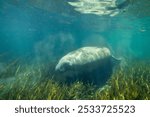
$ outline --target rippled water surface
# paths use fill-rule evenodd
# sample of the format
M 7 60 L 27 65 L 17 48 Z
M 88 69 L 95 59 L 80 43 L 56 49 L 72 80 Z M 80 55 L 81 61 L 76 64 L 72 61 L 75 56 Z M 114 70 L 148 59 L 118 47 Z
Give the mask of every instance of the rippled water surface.
M 0 42 L 0 54 L 8 53 L 10 58 L 28 55 L 32 56 L 32 58 L 42 57 L 42 58 L 46 57 L 50 59 L 54 59 L 65 54 L 70 51 L 83 46 L 106 46 L 110 48 L 112 52 L 118 56 L 121 56 L 133 58 L 150 58 L 149 48 L 150 20 L 150 10 L 148 6 L 150 0 L 142 0 L 144 1 L 136 0 L 129 0 L 129 5 L 124 7 L 126 8 L 120 9 L 119 13 L 114 16 L 107 15 L 98 15 L 91 13 L 86 14 L 76 11 L 74 6 L 72 6 L 67 2 L 75 3 L 80 1 L 65 0 L 29 0 L 25 1 L 13 0 L 12 1 L 6 0 L 1 0 L 0 3 L 1 10 L 0 13 Z M 86 1 L 86 7 L 90 5 L 90 1 L 86 0 L 81 0 L 80 2 L 83 3 Z M 106 5 L 104 6 L 96 6 L 102 8 L 106 6 Z M 124 1 L 122 0 L 116 2 L 120 2 Z M 88 9 L 94 8 L 92 6 Z M 98 1 L 104 1 L 102 0 L 95 0 Z M 107 7 L 110 5 L 108 3 Z

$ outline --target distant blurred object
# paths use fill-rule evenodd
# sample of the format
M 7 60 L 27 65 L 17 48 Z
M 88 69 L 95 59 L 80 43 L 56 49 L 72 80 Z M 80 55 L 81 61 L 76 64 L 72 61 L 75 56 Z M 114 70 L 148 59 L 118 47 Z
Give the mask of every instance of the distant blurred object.
M 50 35 L 46 38 L 36 43 L 35 48 L 35 53 L 37 57 L 38 60 L 49 60 L 47 59 L 53 60 L 57 58 L 59 56 L 61 56 L 66 53 L 73 49 L 74 45 L 75 45 L 75 41 L 73 37 L 70 33 L 64 33 L 60 32 L 60 33 L 52 35 Z

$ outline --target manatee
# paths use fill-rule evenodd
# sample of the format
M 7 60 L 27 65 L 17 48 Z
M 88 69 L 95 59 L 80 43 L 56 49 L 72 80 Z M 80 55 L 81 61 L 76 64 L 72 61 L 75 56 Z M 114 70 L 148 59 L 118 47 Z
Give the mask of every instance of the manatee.
M 105 47 L 101 48 L 97 47 L 83 47 L 74 51 L 70 52 L 61 58 L 55 68 L 56 73 L 61 74 L 61 75 L 65 74 L 66 77 L 69 77 L 69 79 L 82 79 L 82 81 L 87 81 L 91 82 L 96 81 L 100 79 L 99 77 L 101 76 L 103 80 L 107 78 L 105 77 L 109 77 L 112 72 L 113 67 L 115 63 L 119 63 L 120 61 L 120 59 L 115 58 L 111 53 L 109 49 Z

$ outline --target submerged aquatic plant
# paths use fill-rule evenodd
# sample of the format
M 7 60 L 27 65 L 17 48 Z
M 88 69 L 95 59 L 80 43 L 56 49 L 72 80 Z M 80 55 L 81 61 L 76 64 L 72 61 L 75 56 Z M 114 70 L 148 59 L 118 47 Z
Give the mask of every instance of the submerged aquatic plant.
M 95 98 L 100 99 L 117 99 L 121 100 L 142 99 L 150 99 L 150 66 L 148 64 L 141 62 L 136 62 L 131 64 L 124 70 L 118 70 L 113 74 L 111 79 L 108 82 L 108 86 L 104 88 L 101 92 L 97 93 L 98 96 Z
M 1 75 L 0 76 L 6 76 L 10 73 L 12 74 L 15 79 L 10 82 L 4 82 L 0 81 L 0 99 L 26 99 L 35 100 L 39 99 L 44 100 L 42 99 L 55 100 L 69 99 L 71 100 L 84 99 L 111 100 L 117 99 L 121 100 L 136 99 L 150 99 L 150 65 L 144 62 L 136 62 L 129 65 L 124 69 L 119 69 L 115 70 L 115 71 L 111 77 L 103 87 L 94 86 L 91 82 L 91 84 L 86 84 L 82 82 L 77 81 L 72 84 L 69 85 L 65 84 L 60 84 L 59 82 L 55 81 L 52 79 L 53 75 L 53 70 L 52 69 L 50 74 L 46 72 L 51 68 L 49 67 L 53 67 L 53 64 L 47 65 L 49 66 L 43 65 L 20 65 L 12 64 L 15 66 L 11 68 L 16 68 L 14 73 L 13 74 L 9 70 Z

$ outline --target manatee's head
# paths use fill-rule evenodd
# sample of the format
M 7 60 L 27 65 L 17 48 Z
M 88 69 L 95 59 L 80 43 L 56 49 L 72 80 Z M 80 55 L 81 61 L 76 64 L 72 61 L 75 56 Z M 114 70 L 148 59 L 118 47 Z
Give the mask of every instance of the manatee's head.
M 56 65 L 55 70 L 57 72 L 63 73 L 69 70 L 71 66 L 70 62 L 66 61 L 64 62 L 60 62 Z

